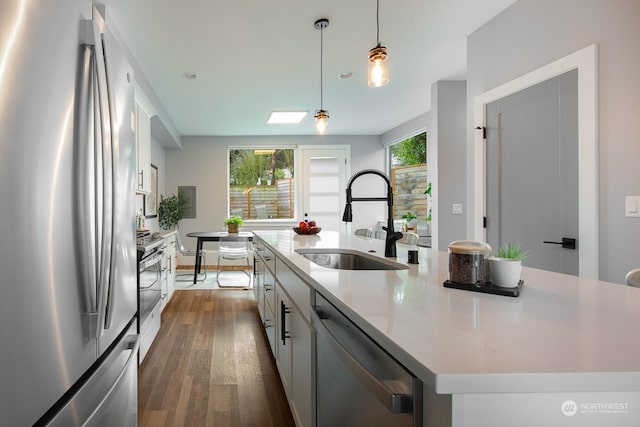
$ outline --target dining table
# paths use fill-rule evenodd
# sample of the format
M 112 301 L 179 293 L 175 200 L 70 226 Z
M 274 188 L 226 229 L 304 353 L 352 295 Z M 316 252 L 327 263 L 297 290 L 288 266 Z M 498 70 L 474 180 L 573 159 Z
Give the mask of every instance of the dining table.
M 215 242 L 220 241 L 221 238 L 229 235 L 228 231 L 202 231 L 198 232 L 191 232 L 187 233 L 187 237 L 197 238 L 196 253 L 200 254 L 203 248 L 204 242 Z M 196 284 L 198 275 L 201 271 L 202 266 L 201 264 L 201 256 L 196 256 L 195 259 L 193 284 Z M 244 232 L 232 233 L 241 238 L 247 238 L 250 242 L 253 238 L 253 232 Z

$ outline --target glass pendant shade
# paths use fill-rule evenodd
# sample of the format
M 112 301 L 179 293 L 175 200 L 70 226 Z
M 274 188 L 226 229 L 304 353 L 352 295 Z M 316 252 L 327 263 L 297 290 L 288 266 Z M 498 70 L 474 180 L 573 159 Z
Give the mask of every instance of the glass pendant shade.
M 369 87 L 380 87 L 388 84 L 390 80 L 389 78 L 387 66 L 387 56 L 386 47 L 378 45 L 369 51 L 368 83 Z
M 325 110 L 318 110 L 315 114 L 315 121 L 316 131 L 318 134 L 323 135 L 327 132 L 328 128 L 328 120 L 329 116 Z

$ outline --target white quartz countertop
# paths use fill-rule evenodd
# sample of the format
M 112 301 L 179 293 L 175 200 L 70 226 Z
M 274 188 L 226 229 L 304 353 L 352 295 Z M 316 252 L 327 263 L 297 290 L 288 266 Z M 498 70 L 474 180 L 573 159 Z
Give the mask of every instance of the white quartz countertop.
M 406 270 L 380 271 L 358 271 L 338 270 L 317 266 L 294 251 L 300 248 L 349 248 L 384 256 L 384 241 L 350 236 L 344 233 L 323 231 L 314 236 L 297 235 L 289 230 L 255 231 L 256 235 L 281 256 L 288 266 L 308 280 L 309 284 L 333 303 L 381 345 L 436 392 L 445 394 L 468 393 L 595 391 L 640 391 L 640 289 L 523 267 L 524 286 L 518 298 L 446 288 L 442 284 L 448 277 L 448 253 L 419 247 L 419 263 Z M 407 246 L 398 245 L 396 262 L 407 264 Z

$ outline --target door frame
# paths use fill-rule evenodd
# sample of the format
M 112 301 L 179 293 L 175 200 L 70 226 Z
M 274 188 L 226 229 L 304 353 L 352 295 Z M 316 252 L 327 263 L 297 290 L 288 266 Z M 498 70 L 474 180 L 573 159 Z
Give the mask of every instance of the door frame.
M 473 109 L 474 119 L 474 143 L 472 148 L 474 167 L 473 194 L 473 214 L 471 234 L 475 240 L 485 240 L 485 230 L 483 226 L 483 219 L 485 215 L 486 193 L 486 175 L 485 171 L 486 157 L 483 130 L 486 126 L 486 105 L 492 102 L 572 70 L 578 69 L 578 124 L 579 230 L 578 242 L 579 246 L 579 276 L 599 279 L 599 264 L 598 165 L 597 153 L 598 149 L 597 68 L 597 45 L 593 44 L 475 97 Z
M 306 151 L 342 151 L 345 155 L 345 181 L 340 183 L 341 188 L 339 192 L 340 196 L 340 205 L 343 206 L 347 197 L 345 192 L 348 179 L 351 175 L 351 146 L 347 144 L 332 144 L 330 145 L 303 145 L 299 146 L 299 160 L 300 170 L 302 178 L 298 187 L 298 198 L 299 202 L 298 217 L 302 221 L 304 212 L 308 210 L 308 201 L 306 196 L 309 185 L 309 174 L 308 165 L 304 160 Z

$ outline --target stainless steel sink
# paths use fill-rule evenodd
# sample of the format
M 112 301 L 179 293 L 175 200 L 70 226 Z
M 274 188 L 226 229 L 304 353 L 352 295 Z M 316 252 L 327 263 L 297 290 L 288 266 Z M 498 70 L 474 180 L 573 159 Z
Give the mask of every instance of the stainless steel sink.
M 360 251 L 348 249 L 328 248 L 307 248 L 294 250 L 299 254 L 303 256 L 319 266 L 335 269 L 350 270 L 395 270 L 408 269 L 407 265 L 402 264 L 377 257 Z

